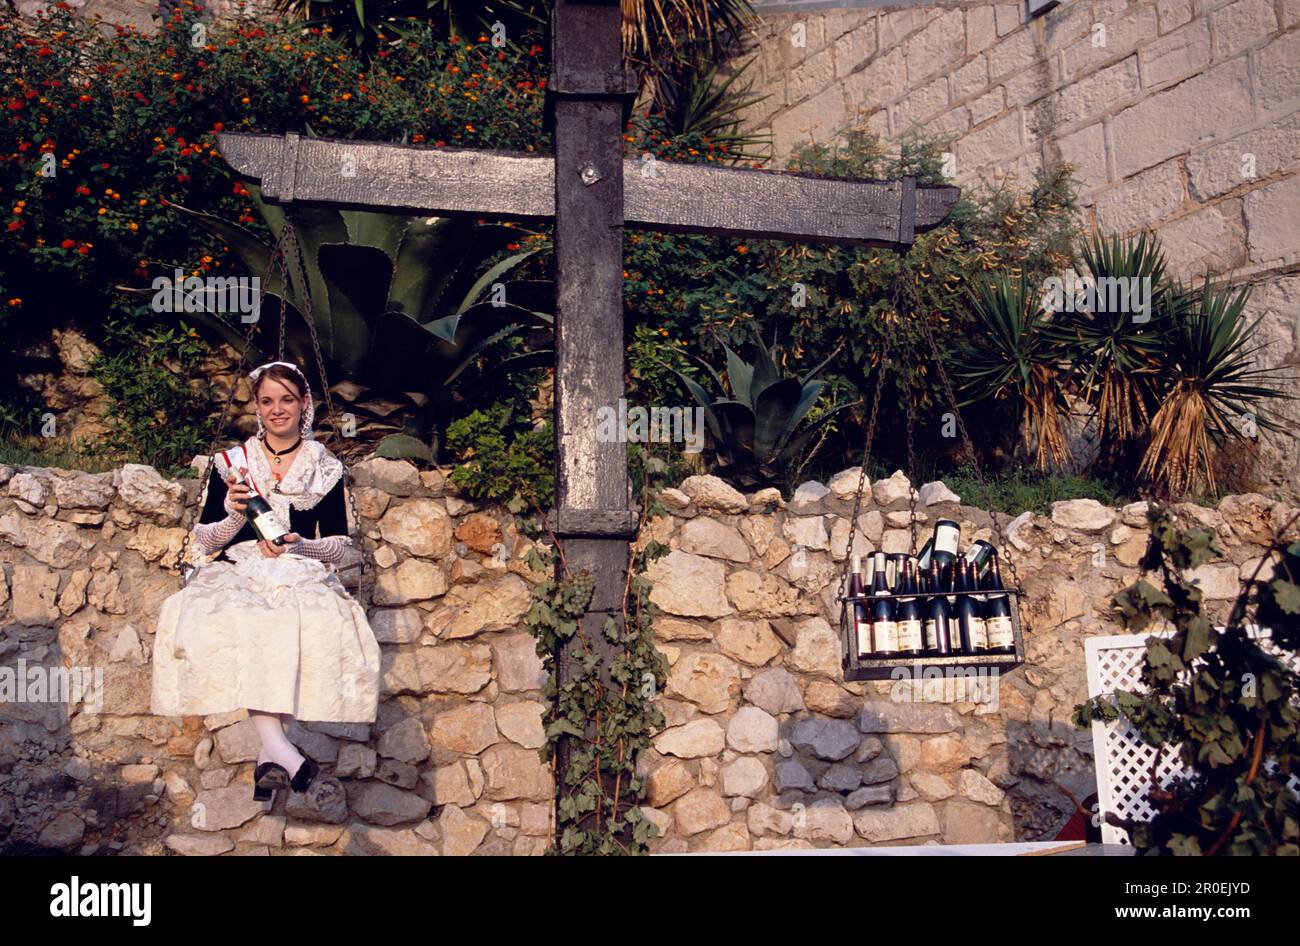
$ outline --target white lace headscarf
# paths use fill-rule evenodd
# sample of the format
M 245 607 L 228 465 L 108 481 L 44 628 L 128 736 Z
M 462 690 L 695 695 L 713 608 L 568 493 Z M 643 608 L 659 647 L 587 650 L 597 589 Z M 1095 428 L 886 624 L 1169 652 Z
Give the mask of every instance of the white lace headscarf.
M 258 366 L 251 371 L 249 377 L 255 393 L 258 381 L 266 369 L 274 365 L 282 366 L 291 369 L 300 379 L 305 393 L 303 399 L 299 430 L 301 437 L 305 440 L 314 440 L 314 432 L 312 428 L 314 419 L 314 404 L 309 385 L 303 372 L 293 363 L 281 361 L 275 361 Z M 263 439 L 265 435 L 265 428 L 260 411 L 257 411 L 258 438 Z
M 268 463 L 260 450 L 250 450 L 249 457 L 252 473 L 262 492 L 285 523 L 289 522 L 289 507 L 303 510 L 312 508 L 335 484 L 343 472 L 342 463 L 314 438 L 312 427 L 314 416 L 314 406 L 309 387 L 302 371 L 292 363 L 278 361 L 261 365 L 251 371 L 249 376 L 254 390 L 264 371 L 272 365 L 281 365 L 290 369 L 301 379 L 305 393 L 299 430 L 303 439 L 302 456 L 292 466 L 281 483 L 282 493 L 273 491 L 274 482 Z M 266 433 L 259 410 L 257 439 L 262 439 Z M 225 464 L 218 459 L 218 469 L 224 480 L 229 472 Z M 246 446 L 251 447 L 254 441 L 250 438 Z

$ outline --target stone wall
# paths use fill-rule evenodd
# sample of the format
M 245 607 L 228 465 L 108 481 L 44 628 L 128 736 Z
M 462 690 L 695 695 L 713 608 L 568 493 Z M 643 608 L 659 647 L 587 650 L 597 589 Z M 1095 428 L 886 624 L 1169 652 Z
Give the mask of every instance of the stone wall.
M 964 186 L 998 186 L 1011 172 L 1023 179 L 1042 167 L 1067 162 L 1077 167 L 1087 224 L 1106 234 L 1131 234 L 1150 227 L 1160 233 L 1173 273 L 1189 281 L 1207 275 L 1252 284 L 1252 317 L 1262 316 L 1263 364 L 1300 365 L 1300 80 L 1300 3 L 1295 0 L 1066 0 L 1046 14 L 1026 20 L 1025 4 L 976 2 L 874 7 L 818 3 L 816 11 L 781 12 L 785 3 L 763 4 L 753 91 L 771 96 L 749 110 L 747 125 L 772 133 L 774 157 L 784 159 L 801 142 L 831 142 L 857 123 L 894 142 L 916 130 L 950 139 L 955 180 Z M 1300 452 L 1293 434 L 1263 444 L 1263 458 L 1275 484 L 1294 492 L 1300 483 Z M 1300 427 L 1300 402 L 1281 405 L 1293 432 Z M 1285 387 L 1300 394 L 1300 381 Z
M 0 668 L 91 668 L 102 675 L 102 699 L 69 703 L 9 695 L 0 705 L 0 850 L 147 854 L 538 854 L 549 836 L 550 771 L 541 761 L 544 672 L 531 638 L 519 626 L 540 576 L 524 564 L 529 547 L 505 512 L 464 502 L 440 471 L 419 471 L 405 462 L 370 460 L 356 468 L 358 506 L 380 570 L 370 619 L 383 651 L 383 696 L 375 725 L 292 724 L 289 737 L 336 779 L 341 792 L 278 799 L 270 812 L 250 798 L 258 739 L 244 711 L 209 717 L 161 718 L 148 714 L 153 633 L 160 604 L 179 582 L 165 567 L 180 544 L 182 506 L 198 482 L 165 480 L 149 467 L 130 465 L 103 475 L 0 467 Z M 1050 517 L 1020 516 L 1010 529 L 1013 556 L 1026 587 L 1027 663 L 981 694 L 925 690 L 889 681 L 844 684 L 841 676 L 835 586 L 845 556 L 857 471 L 849 469 L 825 484 L 805 483 L 787 504 L 772 490 L 744 496 L 712 476 L 691 477 L 663 496 L 671 513 L 648 524 L 640 540 L 664 539 L 673 551 L 652 565 L 657 637 L 672 670 L 658 702 L 668 722 L 640 763 L 650 789 L 646 814 L 665 830 L 654 851 L 1051 839 L 1072 810 L 1058 784 L 1085 798 L 1094 788 L 1090 739 L 1069 723 L 1074 704 L 1086 697 L 1083 640 L 1119 630 L 1107 616 L 1107 597 L 1132 578 L 1146 538 L 1141 505 L 1112 510 L 1085 499 L 1056 504 Z M 1228 555 L 1198 574 L 1218 616 L 1290 507 L 1258 495 L 1227 497 L 1217 509 L 1179 506 L 1180 516 L 1217 529 Z M 897 474 L 875 484 L 856 525 L 856 548 L 906 549 L 909 484 Z M 961 520 L 965 540 L 990 535 L 988 515 L 958 502 L 940 483 L 920 488 L 921 530 L 943 514 Z

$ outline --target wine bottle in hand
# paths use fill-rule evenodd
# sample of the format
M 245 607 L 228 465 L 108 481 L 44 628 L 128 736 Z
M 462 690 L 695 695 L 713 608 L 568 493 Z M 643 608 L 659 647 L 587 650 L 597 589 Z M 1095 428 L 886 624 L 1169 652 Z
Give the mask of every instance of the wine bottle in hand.
M 289 530 L 283 526 L 269 503 L 260 493 L 250 477 L 245 476 L 245 480 L 251 491 L 247 502 L 246 516 L 258 538 L 279 546 L 284 545 L 284 536 L 289 535 Z

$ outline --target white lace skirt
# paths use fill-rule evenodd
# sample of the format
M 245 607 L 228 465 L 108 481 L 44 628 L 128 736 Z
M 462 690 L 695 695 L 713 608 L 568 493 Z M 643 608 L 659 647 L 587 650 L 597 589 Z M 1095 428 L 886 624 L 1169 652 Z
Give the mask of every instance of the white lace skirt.
M 154 643 L 151 712 L 163 716 L 220 714 L 242 708 L 271 713 L 285 713 L 303 721 L 372 722 L 376 719 L 380 681 L 380 648 L 361 606 L 349 594 L 331 568 L 316 560 L 287 552 L 275 558 L 264 557 L 255 542 L 241 542 L 227 548 L 233 562 L 215 561 L 199 566 L 185 587 L 168 597 L 161 607 Z

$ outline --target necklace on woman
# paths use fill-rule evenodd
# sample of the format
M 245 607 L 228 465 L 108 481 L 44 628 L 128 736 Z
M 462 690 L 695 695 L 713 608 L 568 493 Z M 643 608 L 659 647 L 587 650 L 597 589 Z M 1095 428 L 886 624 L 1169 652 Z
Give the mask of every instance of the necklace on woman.
M 289 447 L 282 450 L 277 450 L 271 448 L 263 438 L 263 446 L 273 457 L 273 462 L 276 466 L 271 472 L 275 482 L 272 492 L 281 493 L 281 484 L 283 473 L 278 469 L 283 460 L 284 456 L 296 450 L 302 443 L 301 435 L 296 442 Z

